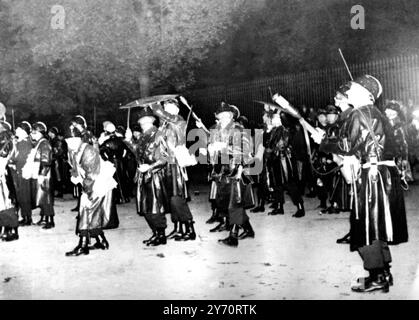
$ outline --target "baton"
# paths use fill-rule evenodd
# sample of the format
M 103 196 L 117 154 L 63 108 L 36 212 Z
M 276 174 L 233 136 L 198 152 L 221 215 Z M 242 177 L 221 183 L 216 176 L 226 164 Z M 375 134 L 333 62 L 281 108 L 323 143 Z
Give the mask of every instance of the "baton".
M 202 121 L 195 113 L 190 106 L 186 100 L 183 96 L 179 96 L 179 98 L 184 105 L 189 109 L 193 118 L 197 121 L 201 122 L 203 126 L 203 128 L 202 129 L 208 133 L 210 133 L 208 129 L 206 127 L 202 122 Z
M 340 48 L 338 49 L 341 57 L 347 70 L 351 80 L 353 80 L 353 77 L 348 66 L 346 61 Z

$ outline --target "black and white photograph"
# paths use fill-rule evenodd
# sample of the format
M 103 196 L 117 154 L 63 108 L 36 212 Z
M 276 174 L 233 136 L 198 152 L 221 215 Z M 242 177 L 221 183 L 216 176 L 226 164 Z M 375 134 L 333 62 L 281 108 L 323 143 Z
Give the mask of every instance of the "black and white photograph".
M 188 319 L 206 315 L 251 317 L 263 312 L 257 301 L 333 300 L 419 300 L 419 0 L 0 0 L 0 300 L 110 300 L 161 301 L 161 307 L 153 310 L 159 319 Z

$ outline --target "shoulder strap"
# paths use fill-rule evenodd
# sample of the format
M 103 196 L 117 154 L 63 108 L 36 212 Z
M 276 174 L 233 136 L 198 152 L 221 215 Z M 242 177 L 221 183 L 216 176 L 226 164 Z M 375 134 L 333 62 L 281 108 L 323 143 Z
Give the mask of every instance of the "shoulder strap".
M 88 145 L 88 143 L 84 142 L 82 142 L 82 143 L 76 157 L 76 164 L 80 164 L 80 162 L 82 158 L 83 154 L 85 150 Z
M 2 154 L 5 149 L 10 142 L 12 140 L 7 140 L 4 144 L 0 150 L 0 154 Z
M 45 138 L 41 138 L 38 142 L 34 149 L 36 152 L 39 148 L 41 143 L 46 140 Z
M 363 113 L 363 112 L 358 109 L 355 109 L 362 117 L 366 124 L 374 144 L 377 152 L 377 156 L 378 156 L 379 146 L 379 144 L 373 129 L 368 121 L 368 120 Z

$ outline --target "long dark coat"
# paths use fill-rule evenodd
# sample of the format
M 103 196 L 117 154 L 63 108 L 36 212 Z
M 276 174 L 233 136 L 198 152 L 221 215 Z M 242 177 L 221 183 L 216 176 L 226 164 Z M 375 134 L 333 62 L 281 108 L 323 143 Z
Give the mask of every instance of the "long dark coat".
M 179 146 L 186 146 L 186 130 L 187 122 L 179 115 L 173 115 L 168 113 L 159 105 L 154 105 L 152 108 L 154 114 L 159 117 L 159 118 L 162 123 L 160 130 L 166 145 L 166 149 L 168 156 L 168 161 L 165 170 L 166 182 L 166 186 L 169 196 L 174 197 L 180 197 L 185 200 L 189 200 L 190 196 L 187 184 L 187 173 L 185 169 L 180 167 L 174 153 L 174 149 Z
M 243 126 L 238 123 L 233 122 L 223 129 L 218 125 L 212 130 L 209 138 L 210 144 L 217 143 L 225 143 L 225 149 L 216 152 L 210 156 L 213 166 L 211 176 L 211 180 L 213 181 L 211 193 L 215 194 L 215 201 L 218 212 L 223 216 L 229 215 L 230 220 L 230 224 L 236 224 L 240 225 L 244 223 L 249 219 L 245 212 L 245 208 L 249 207 L 251 202 L 246 191 L 250 182 L 250 178 L 244 174 L 240 180 L 235 179 L 240 165 L 245 166 L 249 161 L 247 151 L 251 150 L 249 138 L 243 131 Z
M 393 244 L 408 242 L 408 233 L 404 197 L 400 182 L 400 177 L 396 166 L 385 163 L 378 164 L 376 175 L 369 165 L 376 155 L 378 162 L 383 161 L 383 153 L 386 137 L 389 131 L 389 122 L 375 106 L 369 105 L 354 110 L 346 114 L 346 118 L 340 131 L 338 139 L 332 140 L 325 139 L 320 146 L 320 150 L 343 155 L 355 155 L 360 161 L 363 166 L 359 178 L 356 182 L 357 195 L 350 217 L 351 250 L 356 250 L 362 246 L 369 245 L 375 240 L 381 240 Z M 375 137 L 374 141 L 371 130 Z
M 35 207 L 43 207 L 48 208 L 45 213 L 47 215 L 53 215 L 54 196 L 53 195 L 51 176 L 52 154 L 52 148 L 48 140 L 44 138 L 37 142 L 35 154 L 34 162 L 39 164 L 39 169 L 38 176 L 44 176 L 45 180 L 40 184 L 37 179 L 32 179 L 33 187 L 36 192 L 35 197 Z
M 154 126 L 153 128 L 142 134 L 137 143 L 136 149 L 137 155 L 137 160 L 139 165 L 144 164 L 148 164 L 152 166 L 151 170 L 145 173 L 138 172 L 137 183 L 137 211 L 139 215 L 150 214 L 162 214 L 169 213 L 170 211 L 169 199 L 165 183 L 165 169 L 167 162 L 167 153 L 161 133 Z
M 106 161 L 109 161 L 113 163 L 116 169 L 114 177 L 118 185 L 115 191 L 115 201 L 119 202 L 124 203 L 126 199 L 129 199 L 130 192 L 129 187 L 129 176 L 127 175 L 127 171 L 124 159 L 131 151 L 123 141 L 122 139 L 114 134 L 110 134 L 112 135 L 99 147 L 101 157 Z
M 289 132 L 283 125 L 275 128 L 273 127 L 267 147 L 267 168 L 270 180 L 274 188 L 285 185 L 291 180 L 298 179 L 296 169 L 296 164 L 294 160 L 291 156 L 291 152 L 289 148 Z
M 76 232 L 85 235 L 89 234 L 92 236 L 102 233 L 102 229 L 113 229 L 119 227 L 119 221 L 116 206 L 113 197 L 112 189 L 108 190 L 105 195 L 95 195 L 94 191 L 94 187 L 99 175 L 108 175 L 104 171 L 103 162 L 97 149 L 93 146 L 84 142 L 75 156 L 77 168 L 83 180 L 82 185 L 82 197 L 81 199 Z
M 32 203 L 31 194 L 31 186 L 30 179 L 23 178 L 22 174 L 22 170 L 33 147 L 29 137 L 17 142 L 10 158 L 9 163 L 11 170 L 10 170 L 13 180 L 14 188 L 16 192 L 17 204 L 21 211 L 22 216 L 29 217 L 31 216 L 31 201 Z
M 0 170 L 2 171 L 0 175 L 0 226 L 8 227 L 13 228 L 18 226 L 18 220 L 17 211 L 15 205 L 15 199 L 13 199 L 14 193 L 13 187 L 9 170 L 7 170 L 7 158 L 12 151 L 13 146 L 12 141 L 11 132 L 7 131 L 0 132 Z

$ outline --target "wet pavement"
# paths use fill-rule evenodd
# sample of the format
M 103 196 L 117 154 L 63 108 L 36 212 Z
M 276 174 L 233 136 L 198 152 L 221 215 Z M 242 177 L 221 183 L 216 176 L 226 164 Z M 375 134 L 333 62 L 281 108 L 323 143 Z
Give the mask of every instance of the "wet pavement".
M 227 233 L 209 233 L 210 225 L 204 223 L 210 216 L 207 186 L 200 186 L 191 189 L 198 192 L 190 204 L 196 222 L 197 240 L 185 242 L 169 241 L 166 246 L 147 247 L 141 242 L 150 236 L 150 231 L 143 217 L 137 216 L 134 202 L 117 206 L 121 224 L 118 229 L 105 231 L 110 244 L 108 251 L 92 250 L 88 256 L 65 257 L 65 253 L 77 245 L 78 239 L 74 233 L 75 225 L 75 213 L 69 210 L 75 206 L 75 200 L 68 195 L 62 200 L 56 201 L 56 229 L 44 230 L 37 226 L 20 228 L 20 240 L 9 243 L 0 243 L 0 299 L 279 299 L 419 299 L 419 218 L 419 186 L 413 186 L 406 194 L 410 242 L 392 248 L 394 285 L 387 294 L 378 292 L 366 294 L 350 292 L 351 281 L 363 274 L 362 264 L 358 254 L 349 251 L 349 246 L 336 244 L 336 239 L 347 233 L 349 226 L 349 213 L 318 215 L 318 199 L 305 199 L 306 216 L 299 219 L 290 217 L 296 210 L 288 197 L 285 206 L 285 215 L 269 216 L 265 213 L 249 213 L 256 235 L 255 239 L 246 239 L 240 242 L 238 248 L 225 247 L 217 243 L 218 239 L 226 237 Z M 173 228 L 168 215 L 168 233 Z M 35 210 L 33 220 L 38 221 L 39 215 Z

